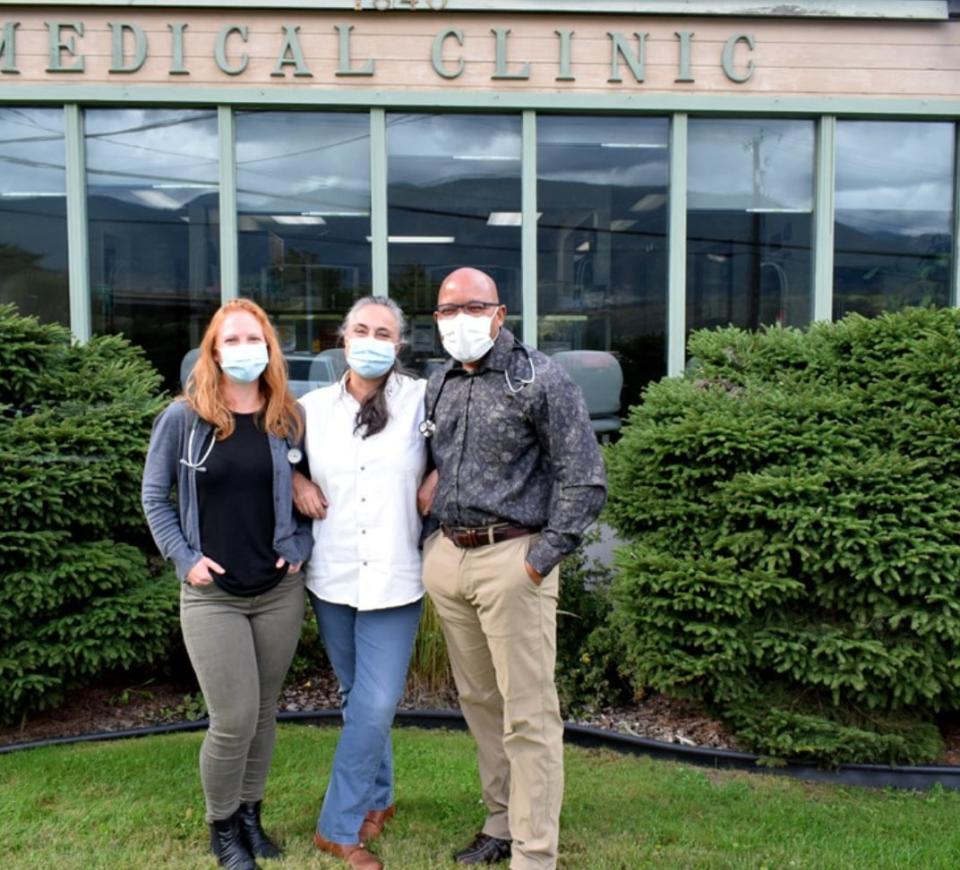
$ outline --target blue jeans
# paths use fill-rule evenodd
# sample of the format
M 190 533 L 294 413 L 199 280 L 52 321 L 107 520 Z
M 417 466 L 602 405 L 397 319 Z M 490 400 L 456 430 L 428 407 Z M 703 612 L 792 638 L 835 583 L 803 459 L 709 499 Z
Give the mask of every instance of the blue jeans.
M 342 701 L 343 730 L 335 753 L 330 779 L 317 825 L 318 832 L 333 843 L 348 844 L 358 843 L 359 829 L 367 811 L 387 809 L 393 802 L 393 771 L 390 732 L 397 706 L 403 694 L 408 666 L 419 622 L 422 600 L 398 607 L 369 611 L 358 611 L 352 607 L 323 601 L 310 592 L 310 599 L 326 651 L 339 682 Z

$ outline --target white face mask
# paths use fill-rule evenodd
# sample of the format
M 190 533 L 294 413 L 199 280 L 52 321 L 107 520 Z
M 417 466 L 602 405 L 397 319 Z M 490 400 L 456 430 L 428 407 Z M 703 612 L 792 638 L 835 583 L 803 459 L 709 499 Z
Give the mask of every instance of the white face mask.
M 494 340 L 490 335 L 494 314 L 487 317 L 470 316 L 462 311 L 452 318 L 438 320 L 438 327 L 445 350 L 455 359 L 463 363 L 472 363 L 483 357 L 494 344 Z

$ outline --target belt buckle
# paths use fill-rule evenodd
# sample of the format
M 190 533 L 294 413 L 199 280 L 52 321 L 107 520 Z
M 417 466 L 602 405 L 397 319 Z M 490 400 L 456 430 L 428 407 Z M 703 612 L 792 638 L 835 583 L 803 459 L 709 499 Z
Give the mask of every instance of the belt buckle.
M 493 524 L 485 527 L 463 527 L 451 530 L 455 545 L 464 548 L 476 548 L 488 544 L 493 544 L 497 542 L 496 534 L 501 525 Z
M 451 528 L 451 537 L 455 545 L 461 548 L 471 548 L 474 544 L 473 529 L 465 527 L 455 528 Z

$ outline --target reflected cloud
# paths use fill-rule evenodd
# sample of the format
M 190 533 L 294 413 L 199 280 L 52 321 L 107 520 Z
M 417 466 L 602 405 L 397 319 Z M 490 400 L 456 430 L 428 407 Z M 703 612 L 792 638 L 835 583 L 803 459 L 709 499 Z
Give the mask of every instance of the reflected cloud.
M 34 194 L 38 195 L 63 194 L 65 190 L 65 149 L 63 127 L 63 113 L 61 109 L 27 109 L 9 107 L 0 109 L 0 195 L 25 197 Z
M 689 126 L 688 208 L 700 210 L 741 210 L 768 206 L 811 211 L 813 196 L 814 146 L 814 123 L 806 120 L 692 119 Z
M 947 122 L 906 122 L 842 121 L 838 123 L 836 205 L 838 210 L 862 209 L 949 212 L 951 207 L 954 154 L 954 125 Z
M 322 213 L 369 211 L 369 118 L 366 114 L 348 113 L 262 112 L 244 112 L 237 115 L 238 208 L 241 212 Z
M 519 178 L 522 152 L 519 116 L 427 115 L 387 115 L 388 174 L 391 184 L 405 184 L 419 186 L 431 186 L 457 179 L 514 176 Z
M 543 182 L 575 183 L 605 187 L 651 187 L 665 183 L 668 170 L 668 121 L 664 118 L 625 118 L 546 116 L 538 119 L 537 133 L 538 145 L 538 178 Z
M 92 109 L 84 112 L 88 173 L 98 176 L 94 183 L 110 185 L 112 179 L 151 178 L 214 183 L 218 182 L 219 146 L 216 113 L 210 111 L 152 109 Z

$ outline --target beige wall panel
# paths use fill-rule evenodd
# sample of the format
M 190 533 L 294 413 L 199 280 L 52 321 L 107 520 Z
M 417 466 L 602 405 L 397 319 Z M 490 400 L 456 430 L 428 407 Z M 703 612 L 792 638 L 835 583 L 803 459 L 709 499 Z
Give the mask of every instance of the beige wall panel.
M 0 87 L 32 83 L 94 83 L 194 86 L 399 89 L 577 93 L 684 93 L 955 98 L 960 96 L 960 22 L 905 23 L 632 17 L 454 15 L 434 13 L 312 13 L 307 10 L 286 10 L 282 14 L 239 10 L 220 12 L 182 10 L 91 10 L 11 7 L 0 10 L 0 21 L 19 21 L 16 60 L 20 75 L 0 74 Z M 82 73 L 48 73 L 49 39 L 44 21 L 84 21 L 85 34 L 75 39 L 87 69 Z M 138 23 L 145 31 L 149 47 L 147 61 L 136 73 L 111 73 L 111 22 Z M 645 82 L 636 83 L 625 61 L 620 61 L 621 83 L 609 83 L 612 48 L 608 32 L 621 32 L 635 48 L 634 32 L 647 32 Z M 283 78 L 271 76 L 281 50 L 284 25 L 299 26 L 299 39 L 312 78 L 296 78 L 288 65 Z M 227 57 L 234 62 L 245 52 L 250 61 L 242 74 L 230 76 L 218 68 L 213 58 L 217 32 L 230 23 L 249 27 L 249 40 L 230 37 Z M 756 69 L 748 83 L 736 84 L 724 75 L 720 60 L 728 37 L 747 32 L 757 40 L 753 53 L 741 44 L 735 53 L 737 71 L 751 59 Z M 354 26 L 351 48 L 354 68 L 375 57 L 376 73 L 373 77 L 338 76 L 337 24 Z M 443 56 L 451 67 L 462 57 L 466 68 L 457 79 L 444 79 L 435 72 L 430 62 L 435 36 L 448 27 L 464 31 L 464 46 L 448 39 Z M 529 80 L 495 80 L 495 41 L 491 29 L 509 27 L 508 70 L 515 71 L 522 61 L 531 64 Z M 170 76 L 172 43 L 168 23 L 187 22 L 184 45 L 188 76 Z M 572 58 L 575 81 L 558 82 L 559 41 L 554 30 L 573 30 Z M 679 49 L 675 31 L 693 31 L 691 55 L 693 83 L 677 83 Z

